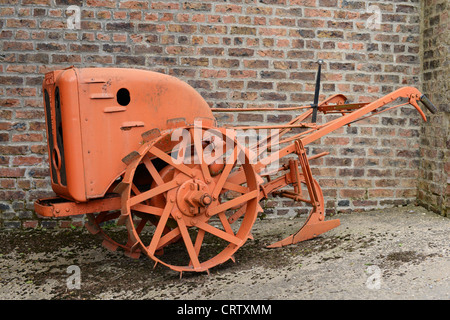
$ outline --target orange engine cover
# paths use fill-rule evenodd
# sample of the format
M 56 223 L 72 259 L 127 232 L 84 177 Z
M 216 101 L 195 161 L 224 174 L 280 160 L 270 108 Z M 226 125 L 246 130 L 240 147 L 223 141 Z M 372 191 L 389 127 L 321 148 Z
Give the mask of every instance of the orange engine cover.
M 131 152 L 138 149 L 141 142 L 143 133 L 155 128 L 162 130 L 170 128 L 171 123 L 182 122 L 193 124 L 196 119 L 207 119 L 214 122 L 214 117 L 209 106 L 199 93 L 186 83 L 174 77 L 151 71 L 121 68 L 70 68 L 46 73 L 43 85 L 43 94 L 46 113 L 47 135 L 52 186 L 55 193 L 64 198 L 80 202 L 84 202 L 90 199 L 103 197 L 111 185 L 125 170 L 126 166 L 121 160 Z

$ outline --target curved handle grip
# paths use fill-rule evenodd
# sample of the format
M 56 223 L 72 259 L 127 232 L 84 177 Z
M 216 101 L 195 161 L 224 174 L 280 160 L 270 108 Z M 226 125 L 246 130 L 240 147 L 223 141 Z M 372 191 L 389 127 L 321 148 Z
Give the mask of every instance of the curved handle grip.
M 424 95 L 423 94 L 420 98 L 420 100 L 423 104 L 430 112 L 434 114 L 438 112 L 437 108 L 436 108 L 430 100 Z

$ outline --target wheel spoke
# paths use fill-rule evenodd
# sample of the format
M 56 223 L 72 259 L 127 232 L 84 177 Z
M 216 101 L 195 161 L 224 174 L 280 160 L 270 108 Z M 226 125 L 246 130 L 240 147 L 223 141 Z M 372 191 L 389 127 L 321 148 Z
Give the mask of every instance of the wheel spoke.
M 201 229 L 198 229 L 198 230 L 195 242 L 194 249 L 197 256 L 198 256 L 202 245 L 205 233 L 205 231 Z M 192 259 L 189 263 L 189 266 L 193 265 L 192 264 Z
M 241 185 L 226 181 L 223 186 L 223 189 L 235 191 L 243 194 L 247 193 L 249 190 L 249 188 Z
M 138 225 L 135 229 L 137 234 L 140 234 L 145 226 L 148 220 L 149 219 L 141 219 L 141 220 L 138 224 Z
M 202 129 L 196 128 L 196 127 L 192 129 L 191 128 L 191 132 L 194 140 L 194 145 L 196 153 L 197 154 L 199 163 L 204 177 L 207 182 L 211 180 L 211 176 L 209 170 L 208 165 L 205 161 L 203 155 L 202 139 L 201 135 L 202 133 Z
M 204 237 L 205 233 L 206 232 L 202 229 L 198 229 L 198 231 L 196 239 L 194 248 L 197 255 L 199 254 Z
M 147 249 L 151 255 L 153 255 L 158 246 L 161 236 L 166 226 L 167 221 L 173 208 L 174 204 L 173 202 L 168 202 L 162 214 L 158 224 L 156 228 L 150 244 Z
M 151 206 L 142 204 L 136 204 L 131 207 L 131 209 L 137 211 L 150 214 L 157 216 L 161 216 L 163 213 L 163 209 L 158 207 Z
M 236 152 L 237 154 L 237 145 L 233 150 L 232 154 L 227 158 L 225 166 L 219 179 L 217 182 L 212 194 L 213 198 L 217 198 L 221 191 L 223 187 L 223 186 L 227 179 L 231 171 L 235 164 L 237 157 Z
M 246 182 L 246 176 L 242 166 L 241 168 L 240 166 L 239 170 L 237 170 L 230 174 L 227 180 L 227 182 L 233 183 L 236 184 L 242 184 Z
M 148 157 L 148 155 L 145 155 L 142 161 L 143 161 L 144 164 L 155 182 L 158 186 L 164 184 L 164 182 L 160 175 L 154 166 L 152 162 Z
M 171 180 L 171 181 L 164 184 L 158 186 L 150 190 L 141 193 L 135 196 L 130 198 L 130 206 L 133 206 L 138 203 L 142 202 L 162 193 L 177 187 L 177 183 L 175 180 Z
M 186 248 L 188 252 L 189 256 L 194 267 L 194 269 L 200 268 L 200 263 L 198 259 L 198 256 L 194 248 L 194 246 L 191 239 L 184 221 L 182 218 L 177 220 L 178 225 Z
M 219 213 L 220 212 L 224 212 L 229 209 L 244 203 L 258 196 L 259 194 L 259 190 L 254 190 L 252 191 L 247 193 L 241 196 L 235 198 L 219 205 L 208 210 L 208 214 L 211 216 Z
M 233 223 L 243 215 L 246 211 L 247 206 L 246 204 L 241 207 L 233 214 L 228 218 L 228 222 L 231 223 Z
M 135 195 L 137 195 L 141 193 L 137 187 L 133 182 L 131 185 L 131 189 Z
M 181 233 L 179 228 L 174 228 L 174 229 L 167 233 L 163 236 L 161 237 L 156 249 L 157 250 L 165 246 L 178 237 Z
M 234 233 L 231 227 L 225 214 L 225 212 L 220 212 L 218 215 L 223 227 L 224 227 L 225 232 L 227 232 L 229 234 L 234 235 Z
M 154 146 L 149 150 L 150 153 L 159 158 L 165 162 L 170 165 L 189 176 L 193 176 L 193 174 L 192 169 L 182 163 L 178 164 L 175 163 L 173 158 L 169 155 L 165 153 L 165 152 Z
M 243 240 L 239 238 L 234 235 L 230 234 L 212 226 L 204 222 L 198 222 L 196 226 L 205 231 L 229 242 L 239 246 L 243 241 Z

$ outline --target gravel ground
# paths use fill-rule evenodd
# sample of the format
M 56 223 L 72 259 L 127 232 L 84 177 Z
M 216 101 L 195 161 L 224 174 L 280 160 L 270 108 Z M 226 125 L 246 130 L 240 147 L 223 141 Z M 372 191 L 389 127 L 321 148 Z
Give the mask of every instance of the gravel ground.
M 278 249 L 266 249 L 265 246 L 295 232 L 302 223 L 302 218 L 261 220 L 256 221 L 253 231 L 254 240 L 249 240 L 235 255 L 235 263 L 229 261 L 210 270 L 210 274 L 202 273 L 184 273 L 181 279 L 178 273 L 162 266 L 153 269 L 153 262 L 149 258 L 132 259 L 119 252 L 111 252 L 102 247 L 99 239 L 84 230 L 58 230 L 0 231 L 0 300 L 48 299 L 61 300 L 83 299 L 96 300 L 141 300 L 145 299 L 164 300 L 308 300 L 312 299 L 351 300 L 450 300 L 450 219 L 428 212 L 423 207 L 408 206 L 406 207 L 337 215 L 341 222 L 340 226 L 314 239 Z M 80 288 L 68 288 L 67 281 L 73 278 L 73 267 L 80 272 Z

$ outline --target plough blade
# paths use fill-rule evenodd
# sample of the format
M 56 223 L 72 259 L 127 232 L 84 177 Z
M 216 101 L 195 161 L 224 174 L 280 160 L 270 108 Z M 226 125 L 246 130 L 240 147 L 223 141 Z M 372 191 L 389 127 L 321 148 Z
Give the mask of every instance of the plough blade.
M 289 236 L 284 239 L 270 245 L 266 248 L 277 248 L 293 244 L 314 238 L 321 234 L 339 226 L 341 221 L 338 219 L 333 219 L 335 220 L 323 221 L 316 223 L 310 224 L 306 223 L 298 232 Z

